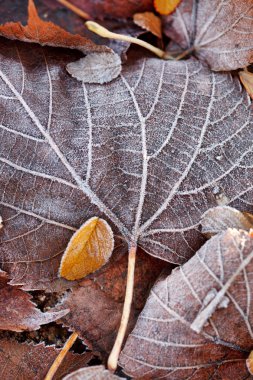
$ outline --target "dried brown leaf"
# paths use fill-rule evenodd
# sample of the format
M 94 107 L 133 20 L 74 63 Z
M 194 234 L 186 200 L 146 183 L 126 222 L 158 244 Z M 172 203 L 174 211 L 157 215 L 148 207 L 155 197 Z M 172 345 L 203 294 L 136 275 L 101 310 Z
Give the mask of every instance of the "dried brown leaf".
M 239 72 L 239 76 L 241 81 L 243 84 L 250 97 L 253 99 L 253 73 L 249 71 L 244 69 L 244 70 Z
M 31 300 L 32 296 L 16 287 L 8 285 L 8 277 L 6 273 L 0 270 L 0 330 L 10 330 L 19 332 L 26 330 L 35 330 L 39 329 L 41 325 L 52 322 L 62 317 L 67 314 L 69 310 L 55 311 L 47 312 L 45 313 L 41 312 Z
M 55 348 L 54 346 L 46 346 L 42 343 L 37 345 L 16 342 L 15 340 L 2 338 L 0 341 L 0 374 L 2 379 L 7 380 L 19 379 L 32 380 L 40 380 L 44 378 L 53 362 L 60 350 Z M 56 374 L 53 380 L 60 380 L 69 373 L 85 366 L 93 357 L 93 356 L 89 351 L 82 354 L 74 354 L 69 352 Z
M 245 212 L 241 212 L 234 208 L 227 206 L 217 206 L 219 207 L 212 208 L 208 210 L 202 215 L 200 223 L 201 225 L 201 229 L 202 233 L 206 235 L 208 238 L 216 234 L 224 231 L 229 228 L 242 229 L 248 231 L 253 227 L 253 215 Z
M 92 41 L 85 37 L 76 34 L 72 34 L 66 31 L 57 25 L 49 21 L 45 21 L 40 18 L 35 7 L 33 0 L 29 0 L 28 5 L 28 24 L 25 26 L 18 22 L 8 22 L 3 25 L 0 25 L 0 35 L 10 39 L 16 39 L 21 41 L 37 43 L 42 45 L 62 47 L 73 49 L 77 49 L 86 54 L 92 52 L 106 52 L 111 53 L 110 49 L 104 46 L 97 45 Z
M 252 284 L 253 262 L 253 240 L 247 232 L 231 229 L 212 238 L 199 250 L 194 257 L 181 267 L 176 269 L 166 278 L 162 278 L 154 287 L 133 331 L 128 338 L 124 349 L 121 355 L 120 364 L 123 368 L 124 372 L 137 379 L 154 379 L 163 378 L 177 380 L 183 380 L 190 378 L 195 380 L 212 379 L 250 379 L 246 366 L 246 360 L 252 348 L 253 326 Z
M 162 38 L 162 25 L 160 17 L 156 16 L 153 12 L 146 12 L 142 13 L 138 13 L 134 14 L 133 19 L 135 24 L 150 32 L 159 38 Z
M 170 262 L 179 263 L 185 262 L 204 241 L 198 228 L 200 217 L 208 208 L 216 206 L 222 197 L 231 206 L 245 209 L 245 202 L 250 213 L 252 200 L 252 159 L 253 145 L 252 110 L 246 93 L 240 91 L 239 80 L 223 73 L 213 73 L 195 60 L 176 62 L 144 57 L 138 53 L 130 57 L 123 70 L 123 76 L 104 86 L 85 85 L 69 77 L 65 72 L 65 65 L 74 59 L 75 52 L 60 51 L 29 44 L 15 44 L 10 41 L 1 41 L 0 74 L 1 133 L 0 160 L 1 170 L 0 186 L 3 190 L 0 211 L 4 221 L 4 227 L 1 231 L 0 262 L 4 270 L 11 274 L 12 283 L 24 284 L 25 289 L 44 288 L 56 279 L 62 254 L 72 234 L 89 218 L 96 215 L 107 220 L 112 227 L 118 240 L 139 245 L 150 254 Z
M 205 0 L 184 0 L 173 14 L 165 19 L 165 33 L 184 49 L 194 48 L 196 57 L 208 63 L 212 69 L 217 71 L 226 70 L 230 71 L 248 66 L 253 60 L 253 40 L 252 36 L 253 24 L 253 5 L 252 0 L 243 0 L 239 1 L 235 0 L 224 1 L 216 0 L 211 1 Z
M 121 62 L 120 57 L 109 48 L 105 46 L 96 44 L 91 40 L 77 34 L 72 34 L 51 22 L 45 21 L 40 18 L 35 7 L 33 0 L 29 0 L 28 7 L 28 24 L 25 26 L 18 22 L 9 22 L 1 26 L 0 27 L 0 35 L 1 35 L 7 38 L 28 42 L 34 42 L 44 46 L 64 47 L 78 50 L 85 54 L 92 53 L 91 58 L 88 54 L 88 56 L 68 65 L 68 70 L 72 76 L 81 81 L 84 81 L 90 83 L 102 83 L 109 82 L 113 79 L 118 76 L 121 70 Z
M 124 378 L 116 376 L 111 372 L 105 369 L 105 367 L 101 365 L 97 366 L 93 366 L 88 368 L 82 368 L 66 376 L 63 380 L 88 380 L 86 379 L 93 380 L 111 380 L 124 379 Z
M 101 353 L 102 357 L 106 357 L 113 345 L 120 321 L 124 299 L 127 273 L 127 258 L 125 254 L 121 258 L 114 261 L 106 268 L 95 274 L 89 279 L 84 279 L 79 285 L 79 287 L 72 290 L 64 301 L 63 307 L 70 307 L 70 311 L 69 315 L 63 318 L 63 323 L 79 334 L 93 350 Z M 138 250 L 135 274 L 135 287 L 132 313 L 128 330 L 129 332 L 133 327 L 137 317 L 144 305 L 149 291 L 151 287 L 163 268 L 166 268 L 165 264 L 139 251 Z

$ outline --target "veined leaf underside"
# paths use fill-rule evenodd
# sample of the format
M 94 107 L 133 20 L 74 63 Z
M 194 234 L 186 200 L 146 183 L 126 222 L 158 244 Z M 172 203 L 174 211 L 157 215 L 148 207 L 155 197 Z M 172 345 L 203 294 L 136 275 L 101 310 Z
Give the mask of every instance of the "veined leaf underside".
M 121 77 L 106 85 L 85 85 L 70 78 L 63 67 L 73 58 L 73 53 L 60 52 L 45 48 L 2 41 L 4 47 L 0 62 L 1 142 L 0 153 L 1 175 L 1 203 L 5 227 L 3 231 L 1 249 L 1 265 L 13 271 L 14 283 L 27 283 L 29 274 L 40 284 L 56 277 L 60 257 L 71 235 L 85 220 L 94 215 L 103 216 L 115 226 L 115 230 L 130 244 L 139 243 L 147 252 L 171 262 L 183 262 L 201 242 L 197 226 L 202 213 L 222 200 L 242 208 L 251 206 L 252 182 L 252 128 L 250 103 L 246 93 L 242 92 L 238 81 L 228 75 L 212 73 L 195 60 L 176 62 L 167 62 L 154 58 L 131 57 L 125 67 Z

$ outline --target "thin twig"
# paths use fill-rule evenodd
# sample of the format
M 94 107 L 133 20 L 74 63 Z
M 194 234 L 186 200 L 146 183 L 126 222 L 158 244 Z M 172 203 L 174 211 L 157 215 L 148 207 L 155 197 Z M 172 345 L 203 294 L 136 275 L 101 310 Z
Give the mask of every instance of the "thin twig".
M 86 20 L 92 18 L 89 14 L 83 11 L 79 8 L 69 2 L 70 1 L 64 0 L 56 0 L 67 8 L 69 9 L 82 18 Z
M 194 46 L 182 52 L 178 55 L 176 55 L 174 59 L 176 60 L 180 60 L 180 59 L 184 58 L 195 50 L 195 47 Z
M 45 378 L 45 380 L 52 380 L 57 370 L 61 364 L 66 355 L 74 343 L 78 336 L 79 335 L 75 332 L 73 332 L 68 339 L 65 344 L 61 351 L 54 361 L 47 374 Z
M 136 257 L 136 252 L 137 246 L 133 246 L 129 248 L 128 265 L 127 282 L 126 289 L 125 298 L 121 320 L 120 326 L 118 332 L 114 345 L 109 357 L 108 362 L 108 367 L 111 371 L 115 371 L 117 367 L 118 360 L 121 349 L 125 335 L 129 319 L 131 308 L 132 301 L 133 297 L 134 281 L 134 276 Z
M 173 57 L 169 55 L 170 54 L 152 45 L 147 42 L 133 37 L 120 34 L 116 33 L 114 33 L 110 31 L 104 27 L 93 21 L 87 21 L 85 24 L 89 30 L 105 38 L 119 40 L 136 44 L 145 48 L 149 50 L 155 54 L 159 57 L 167 60 L 168 59 L 173 59 Z

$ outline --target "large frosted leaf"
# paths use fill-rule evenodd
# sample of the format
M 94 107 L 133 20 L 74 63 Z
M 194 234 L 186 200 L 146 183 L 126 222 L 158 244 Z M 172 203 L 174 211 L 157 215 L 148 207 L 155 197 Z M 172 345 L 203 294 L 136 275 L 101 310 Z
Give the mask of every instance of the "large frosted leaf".
M 26 289 L 46 287 L 51 280 L 56 279 L 61 256 L 71 235 L 84 221 L 95 215 L 105 218 L 114 229 L 116 235 L 128 242 L 137 243 L 151 254 L 171 262 L 181 263 L 194 253 L 201 241 L 198 225 L 201 215 L 210 207 L 226 203 L 250 211 L 252 199 L 252 140 L 253 136 L 252 113 L 246 92 L 242 92 L 238 81 L 225 74 L 212 73 L 195 60 L 176 62 L 165 62 L 156 58 L 146 58 L 130 57 L 121 77 L 106 85 L 85 85 L 69 77 L 64 68 L 69 61 L 73 60 L 74 53 L 28 44 L 16 43 L 2 40 L 0 63 L 0 94 L 1 126 L 0 165 L 1 213 L 5 222 L 1 234 L 0 259 L 3 269 L 10 273 L 14 283 L 25 284 Z
M 252 281 L 253 265 L 253 240 L 247 232 L 230 229 L 212 238 L 187 263 L 173 271 L 168 277 L 160 280 L 153 288 L 143 311 L 140 315 L 135 328 L 128 338 L 126 345 L 121 355 L 120 364 L 126 373 L 137 379 L 199 380 L 216 379 L 252 379 L 246 367 L 246 359 L 252 349 L 253 327 Z
M 184 0 L 174 13 L 165 20 L 165 33 L 169 36 L 185 49 L 195 47 L 195 53 L 200 59 L 205 61 L 210 65 L 213 70 L 234 70 L 249 65 L 253 60 L 253 0 Z

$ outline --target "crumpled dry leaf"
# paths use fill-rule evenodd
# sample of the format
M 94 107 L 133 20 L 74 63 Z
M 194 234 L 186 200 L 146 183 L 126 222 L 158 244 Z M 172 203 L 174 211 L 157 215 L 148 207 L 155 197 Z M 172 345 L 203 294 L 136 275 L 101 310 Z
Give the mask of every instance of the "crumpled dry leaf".
M 7 380 L 19 379 L 32 380 L 39 380 L 44 379 L 49 369 L 61 350 L 51 346 L 46 346 L 42 343 L 36 345 L 32 344 L 20 343 L 12 339 L 0 338 L 0 374 L 2 379 Z M 60 380 L 69 373 L 83 367 L 93 358 L 93 354 L 89 352 L 86 352 L 82 354 L 75 354 L 71 352 L 68 352 L 63 362 L 57 371 L 54 377 L 54 380 Z
M 91 53 L 85 57 L 78 60 L 79 61 L 69 63 L 66 68 L 69 73 L 73 77 L 77 79 L 86 83 L 99 83 L 101 84 L 109 82 L 117 77 L 120 73 L 122 68 L 121 65 L 121 60 L 118 54 L 112 53 Z
M 181 0 L 154 0 L 154 6 L 157 12 L 163 15 L 168 15 L 175 11 L 175 10 L 179 4 L 180 4 Z
M 49 46 L 64 47 L 78 50 L 85 54 L 92 52 L 106 52 L 110 53 L 111 49 L 105 46 L 97 45 L 92 41 L 85 37 L 69 33 L 57 25 L 49 21 L 45 21 L 40 18 L 35 7 L 33 0 L 29 0 L 28 5 L 28 21 L 26 26 L 24 26 L 18 22 L 8 22 L 4 25 L 0 25 L 0 35 L 10 39 L 14 39 L 26 42 L 31 42 Z
M 136 1 L 114 0 L 98 0 L 100 1 L 88 0 L 85 1 L 81 0 L 70 0 L 70 2 L 86 12 L 91 15 L 94 19 L 115 18 L 127 18 L 138 12 L 141 12 L 153 10 L 153 0 L 140 0 Z
M 62 319 L 63 323 L 71 329 L 77 331 L 79 335 L 92 350 L 100 353 L 103 358 L 106 357 L 111 350 L 116 336 L 122 313 L 125 291 L 127 272 L 127 256 L 124 255 L 110 264 L 107 268 L 103 268 L 89 279 L 85 279 L 79 283 L 80 287 L 72 289 L 63 302 L 63 307 L 70 307 L 70 314 Z M 137 318 L 144 305 L 150 289 L 163 268 L 167 267 L 168 271 L 172 267 L 149 256 L 138 250 L 135 274 L 135 286 L 132 312 L 128 329 L 128 333 L 133 328 Z
M 69 310 L 67 309 L 61 311 L 41 312 L 31 300 L 32 296 L 14 286 L 8 285 L 8 275 L 4 272 L 0 270 L 0 330 L 10 330 L 19 332 L 26 330 L 35 330 L 39 329 L 41 325 L 52 322 L 62 317 L 67 314 Z
M 72 237 L 62 257 L 59 271 L 59 275 L 69 280 L 78 280 L 99 269 L 110 259 L 114 246 L 114 239 L 112 230 L 108 223 L 102 219 L 97 217 L 93 217 L 86 221 Z
M 138 13 L 134 14 L 133 19 L 135 24 L 150 32 L 159 38 L 162 38 L 162 25 L 160 17 L 156 16 L 153 12 L 146 12 L 142 13 Z
M 246 90 L 252 99 L 253 99 L 253 73 L 247 70 L 242 70 L 244 71 L 240 71 L 239 74 L 240 79 L 244 86 Z
M 110 380 L 125 379 L 125 378 L 114 375 L 113 373 L 108 370 L 107 371 L 103 365 L 98 365 L 100 366 L 94 366 L 86 368 L 82 368 L 66 376 L 63 380 Z
M 247 232 L 230 229 L 225 232 L 214 237 L 207 242 L 192 259 L 182 266 L 173 270 L 171 275 L 160 280 L 154 287 L 143 311 L 140 315 L 135 328 L 128 338 L 120 359 L 120 363 L 125 373 L 136 378 L 145 380 L 163 378 L 174 380 L 196 379 L 243 379 L 250 378 L 246 366 L 246 360 L 252 348 L 253 328 L 252 282 L 253 264 L 253 240 Z
M 253 60 L 253 40 L 252 36 L 253 24 L 253 5 L 252 0 L 231 0 L 225 1 L 215 0 L 211 1 L 207 0 L 184 0 L 176 10 L 176 12 L 166 18 L 164 32 L 184 49 L 195 47 L 195 54 L 199 59 L 207 62 L 213 70 L 221 71 L 224 70 L 234 70 L 248 66 Z
M 246 212 L 242 212 L 234 208 L 227 206 L 218 206 L 208 210 L 202 215 L 200 223 L 202 233 L 206 235 L 209 238 L 214 235 L 218 233 L 222 232 L 229 228 L 242 229 L 248 231 L 253 227 L 253 215 Z
M 47 21 L 49 20 L 55 24 L 60 26 L 67 31 L 73 34 L 78 34 L 85 37 L 99 45 L 104 44 L 114 50 L 125 62 L 126 58 L 126 53 L 131 43 L 115 40 L 105 39 L 90 31 L 84 27 L 84 20 L 68 9 L 56 1 L 48 0 L 36 0 L 36 8 L 41 18 Z M 10 21 L 18 21 L 25 25 L 27 21 L 27 1 L 23 0 L 22 6 L 20 6 L 20 0 L 1 0 L 0 25 Z M 100 22 L 100 24 L 107 28 L 111 31 L 117 33 L 128 35 L 133 37 L 137 37 L 144 33 L 143 29 L 134 24 L 132 20 L 126 19 L 107 19 Z
M 56 278 L 62 253 L 74 231 L 87 219 L 96 215 L 108 221 L 115 233 L 128 243 L 137 241 L 144 250 L 152 255 L 170 262 L 182 263 L 194 253 L 204 239 L 198 229 L 200 217 L 208 208 L 216 206 L 222 196 L 230 205 L 241 209 L 246 201 L 249 213 L 252 200 L 252 157 L 253 145 L 252 110 L 246 93 L 240 91 L 239 80 L 228 75 L 211 72 L 195 60 L 174 62 L 132 55 L 124 68 L 122 77 L 105 86 L 85 85 L 69 77 L 63 68 L 74 57 L 74 52 L 58 51 L 54 55 L 52 49 L 33 45 L 2 41 L 0 64 L 0 100 L 2 109 L 0 158 L 1 168 L 0 186 L 3 190 L 0 213 L 3 217 L 5 227 L 1 231 L 0 260 L 4 270 L 10 273 L 13 284 L 24 284 L 26 289 L 42 288 Z
M 82 58 L 76 62 L 69 63 L 67 70 L 74 77 L 80 80 L 90 83 L 102 83 L 109 82 L 113 79 L 118 76 L 121 70 L 121 62 L 120 57 L 109 48 L 105 46 L 96 44 L 91 40 L 83 36 L 76 34 L 72 34 L 51 22 L 45 21 L 40 18 L 34 5 L 33 0 L 29 0 L 28 7 L 28 20 L 27 27 L 18 22 L 10 22 L 0 26 L 0 35 L 11 39 L 15 39 L 26 42 L 34 42 L 44 46 L 64 47 L 78 50 L 85 54 L 88 54 L 85 58 Z M 108 65 L 107 69 L 105 66 L 105 60 Z M 88 53 L 92 53 L 90 57 Z

